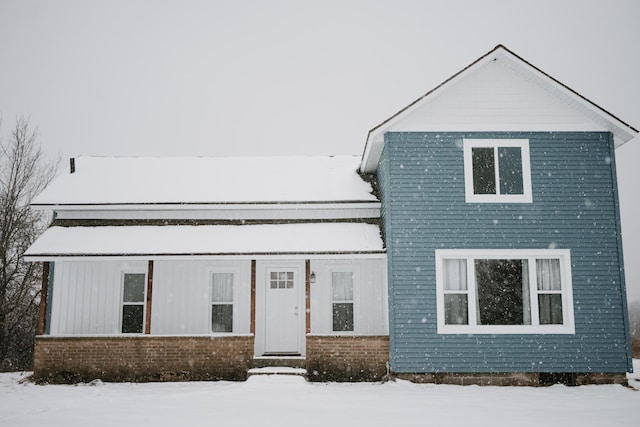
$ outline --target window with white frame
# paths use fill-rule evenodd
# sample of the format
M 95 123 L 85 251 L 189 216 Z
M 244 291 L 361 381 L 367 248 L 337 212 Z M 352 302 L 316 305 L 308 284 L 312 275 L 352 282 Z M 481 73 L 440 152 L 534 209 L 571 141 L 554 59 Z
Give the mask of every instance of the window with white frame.
M 335 332 L 350 332 L 354 331 L 354 276 L 353 272 L 331 272 L 332 282 L 332 330 Z
M 438 326 L 438 333 L 574 333 L 570 250 L 436 250 L 436 271 Z
M 126 333 L 139 334 L 144 332 L 146 297 L 146 273 L 123 273 L 122 298 L 121 332 Z
M 530 161 L 529 152 L 529 141 L 525 139 L 463 139 L 463 145 L 466 201 L 482 203 L 532 203 L 532 198 Z
M 233 332 L 233 289 L 234 273 L 212 273 L 211 312 L 211 328 L 212 332 Z

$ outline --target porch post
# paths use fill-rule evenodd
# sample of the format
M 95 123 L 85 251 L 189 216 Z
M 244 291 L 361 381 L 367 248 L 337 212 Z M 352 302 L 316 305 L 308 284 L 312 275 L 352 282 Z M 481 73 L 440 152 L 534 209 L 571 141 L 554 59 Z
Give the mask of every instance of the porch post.
M 311 320 L 310 301 L 310 279 L 311 271 L 310 260 L 306 259 L 305 262 L 305 302 L 306 324 L 306 332 L 307 334 L 311 333 L 311 323 L 310 325 Z
M 151 324 L 152 295 L 153 281 L 153 262 L 151 259 L 148 263 L 147 284 L 146 309 L 145 329 L 144 334 L 150 334 Z
M 46 330 L 46 316 L 48 296 L 48 290 L 50 267 L 50 262 L 43 262 L 42 282 L 39 308 L 37 330 L 37 335 L 43 335 Z
M 251 273 L 250 284 L 251 288 L 250 293 L 250 333 L 255 335 L 255 322 L 256 300 L 256 260 L 251 260 Z

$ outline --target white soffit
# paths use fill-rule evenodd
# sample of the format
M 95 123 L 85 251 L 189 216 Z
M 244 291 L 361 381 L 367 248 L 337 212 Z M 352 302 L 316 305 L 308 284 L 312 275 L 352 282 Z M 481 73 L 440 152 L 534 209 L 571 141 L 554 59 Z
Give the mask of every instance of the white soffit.
M 368 135 L 360 168 L 364 172 L 371 172 L 375 170 L 384 145 L 384 133 L 391 131 L 608 131 L 612 132 L 617 147 L 635 137 L 638 131 L 574 91 L 543 72 L 502 46 L 499 46 L 370 131 Z M 487 83 L 491 78 L 495 80 L 492 87 Z M 557 114 L 549 114 L 549 107 Z

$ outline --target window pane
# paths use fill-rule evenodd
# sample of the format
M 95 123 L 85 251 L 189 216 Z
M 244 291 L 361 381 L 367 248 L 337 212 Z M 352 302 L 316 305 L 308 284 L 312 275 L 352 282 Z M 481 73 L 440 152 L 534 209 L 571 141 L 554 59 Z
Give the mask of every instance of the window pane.
M 467 290 L 467 263 L 465 259 L 445 259 L 443 263 L 444 273 L 444 290 Z
M 229 304 L 213 304 L 212 307 L 212 332 L 233 332 L 233 305 Z
M 233 273 L 213 273 L 212 278 L 212 302 L 233 302 Z
M 445 324 L 449 324 L 464 325 L 468 324 L 468 298 L 466 294 L 444 294 L 445 310 Z
M 561 290 L 561 284 L 560 259 L 536 259 L 537 289 L 542 291 L 547 290 Z
M 135 305 L 123 305 L 122 320 L 122 333 L 143 333 L 143 305 L 137 304 Z
M 475 269 L 477 288 L 478 324 L 489 325 L 517 325 L 530 324 L 530 315 L 525 316 L 525 304 L 529 297 L 528 275 L 523 273 L 523 265 L 527 260 L 475 260 Z
M 491 147 L 483 148 L 477 147 L 472 149 L 473 181 L 474 194 L 496 194 L 495 170 L 494 149 Z
M 123 302 L 144 302 L 145 282 L 145 273 L 125 273 L 124 276 Z
M 521 148 L 519 147 L 499 147 L 498 150 L 499 162 L 498 160 L 499 168 L 500 194 L 524 194 Z
M 332 272 L 332 289 L 333 301 L 353 301 L 353 272 Z
M 562 305 L 562 298 L 560 294 L 538 294 L 539 305 L 540 323 L 541 325 L 550 324 L 563 324 Z
M 333 303 L 333 331 L 354 331 L 353 314 L 353 303 Z

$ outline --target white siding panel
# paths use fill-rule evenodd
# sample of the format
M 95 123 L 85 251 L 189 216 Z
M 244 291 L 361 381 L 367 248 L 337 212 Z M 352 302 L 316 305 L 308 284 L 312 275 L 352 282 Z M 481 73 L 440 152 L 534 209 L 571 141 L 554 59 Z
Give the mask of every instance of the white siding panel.
M 55 263 L 51 313 L 50 335 L 88 334 L 115 334 L 120 332 L 121 288 L 121 271 L 134 269 L 146 272 L 147 262 L 105 261 L 76 261 L 70 262 L 60 261 Z
M 541 125 L 546 130 L 574 130 L 578 127 L 582 130 L 605 130 L 562 100 L 531 81 L 501 61 L 493 61 L 475 73 L 468 76 L 410 114 L 389 130 L 400 131 L 433 130 L 433 126 L 447 127 L 447 130 L 496 130 L 537 130 Z
M 154 261 L 153 294 L 151 328 L 151 334 L 172 335 L 211 334 L 211 321 L 210 317 L 211 305 L 211 276 L 213 272 L 234 272 L 234 306 L 233 333 L 242 334 L 249 333 L 250 325 L 250 261 L 242 260 L 238 261 Z
M 352 271 L 354 275 L 354 335 L 388 335 L 388 326 L 386 264 L 386 259 L 353 260 L 311 260 L 311 270 L 316 274 L 316 282 L 311 284 L 311 334 L 332 334 L 332 312 L 331 273 L 335 271 Z

